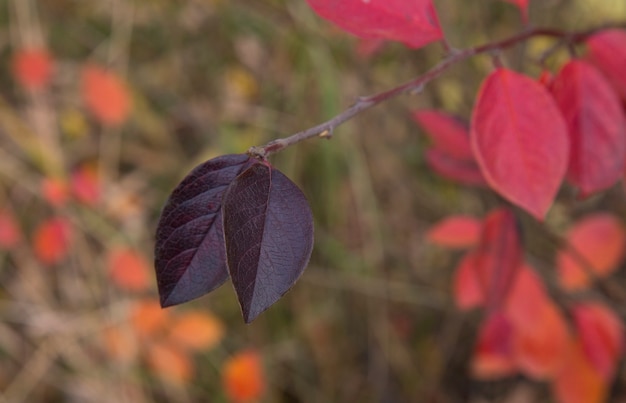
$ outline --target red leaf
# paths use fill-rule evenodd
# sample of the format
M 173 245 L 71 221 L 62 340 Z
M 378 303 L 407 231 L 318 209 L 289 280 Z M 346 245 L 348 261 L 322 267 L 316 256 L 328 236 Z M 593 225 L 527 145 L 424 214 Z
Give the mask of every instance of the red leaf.
M 538 219 L 542 220 L 551 205 L 563 178 L 567 167 L 569 145 L 565 123 L 552 97 L 542 85 L 525 76 L 500 67 L 490 75 L 483 83 L 473 112 L 471 128 L 471 143 L 478 163 L 486 180 L 492 188 L 513 203 L 525 209 Z
M 108 273 L 113 281 L 119 287 L 131 291 L 141 291 L 147 289 L 151 284 L 151 280 L 152 270 L 145 257 L 139 252 L 129 248 L 118 248 L 111 251 L 108 257 Z
M 513 284 L 518 271 L 522 263 L 522 250 L 519 231 L 514 213 L 507 209 L 499 209 L 490 213 L 485 219 L 475 262 L 478 279 L 483 291 L 488 309 L 496 309 L 502 306 Z
M 245 351 L 238 353 L 227 360 L 224 364 L 222 372 L 222 383 L 229 398 L 233 401 L 238 403 L 258 401 L 264 392 L 266 383 L 260 355 L 255 351 Z
M 35 254 L 40 261 L 45 264 L 50 265 L 58 263 L 66 256 L 70 246 L 71 241 L 72 229 L 71 224 L 64 218 L 57 217 L 51 218 L 41 223 L 35 230 L 33 237 L 33 246 Z
M 215 347 L 222 339 L 224 335 L 224 324 L 217 318 L 213 315 L 207 312 L 187 312 L 179 316 L 171 326 L 170 330 L 169 339 L 174 343 L 182 348 L 189 350 L 206 350 Z
M 24 87 L 31 90 L 39 90 L 44 88 L 49 82 L 53 72 L 54 66 L 52 58 L 46 49 L 35 48 L 29 49 L 22 49 L 15 52 L 12 62 L 12 72 L 18 82 Z
M 598 277 L 605 277 L 612 273 L 618 266 L 624 256 L 626 237 L 623 226 L 614 216 L 604 213 L 599 213 L 586 216 L 575 224 L 566 234 L 567 246 L 557 254 L 557 266 L 560 285 L 567 290 L 578 290 L 586 288 L 590 282 L 585 269 L 585 264 L 589 265 L 588 269 L 593 270 Z
M 624 326 L 618 316 L 609 308 L 599 303 L 586 303 L 577 305 L 573 307 L 572 311 L 577 330 L 579 334 L 583 349 L 587 358 L 599 374 L 601 374 L 606 382 L 612 381 L 618 363 L 622 356 L 624 349 Z
M 17 221 L 11 211 L 5 208 L 6 209 L 0 209 L 0 249 L 7 250 L 11 249 L 19 243 L 22 239 L 22 234 Z
M 92 164 L 83 164 L 71 174 L 71 183 L 72 191 L 77 200 L 89 206 L 95 206 L 98 202 L 100 198 L 100 180 L 98 170 L 96 166 Z
M 555 99 L 564 116 L 569 130 L 570 140 L 570 158 L 567 176 L 570 181 L 581 189 L 583 197 L 610 187 L 622 177 L 626 155 L 626 122 L 619 99 L 610 85 L 596 69 L 585 61 L 572 60 L 563 67 L 555 79 L 551 87 Z
M 249 323 L 284 295 L 300 277 L 309 261 L 313 245 L 313 224 L 312 213 L 305 196 L 295 184 L 279 171 L 263 163 L 255 163 L 236 178 L 224 193 L 223 200 L 223 223 L 228 269 L 240 303 L 245 322 Z
M 552 383 L 553 392 L 558 403 L 600 403 L 605 402 L 608 386 L 609 386 L 595 370 L 585 355 L 581 342 L 577 340 L 573 340 L 567 344 L 567 350 L 566 359 Z
M 426 151 L 426 161 L 431 169 L 440 175 L 450 180 L 466 185 L 485 186 L 486 182 L 477 164 L 471 160 L 459 160 L 435 148 L 431 148 Z
M 626 76 L 624 73 L 626 70 L 626 31 L 617 29 L 612 29 L 599 32 L 592 36 L 586 41 L 588 48 L 590 60 L 602 71 L 612 84 L 620 95 L 623 100 L 626 100 Z
M 459 215 L 448 217 L 440 221 L 430 228 L 426 236 L 428 241 L 439 245 L 454 248 L 467 248 L 475 246 L 478 242 L 480 237 L 480 232 L 482 228 L 482 222 L 478 219 L 470 216 Z
M 564 362 L 570 337 L 567 325 L 560 311 L 551 300 L 546 299 L 541 303 L 535 305 L 538 307 L 532 320 L 522 324 L 516 323 L 515 328 L 516 334 L 514 344 L 515 356 L 518 367 L 523 373 L 535 379 L 548 379 L 555 375 L 561 368 Z
M 515 327 L 523 327 L 533 322 L 536 318 L 540 316 L 546 305 L 550 303 L 550 299 L 540 278 L 530 266 L 524 264 L 519 270 L 506 302 L 505 310 L 507 316 Z
M 476 262 L 477 254 L 473 252 L 468 252 L 462 259 L 457 266 L 454 276 L 453 283 L 453 293 L 457 307 L 462 310 L 468 310 L 480 307 L 485 303 L 484 293 L 477 275 Z
M 529 0 L 503 0 L 505 1 L 515 5 L 519 8 L 522 15 L 522 20 L 525 22 L 529 21 L 528 20 L 528 6 Z
M 495 379 L 515 374 L 516 370 L 513 354 L 512 343 L 514 334 L 514 330 L 507 318 L 502 313 L 496 312 L 486 319 L 482 324 L 480 328 L 474 353 L 471 364 L 473 375 L 479 379 Z
M 414 0 L 410 1 L 400 0 L 306 0 L 317 14 L 353 34 L 366 39 L 381 39 L 404 42 L 409 47 L 418 48 L 434 41 L 440 40 L 443 36 L 432 0 Z
M 131 109 L 131 102 L 129 90 L 124 82 L 114 73 L 96 65 L 89 64 L 84 67 L 81 74 L 81 93 L 88 108 L 99 121 L 104 125 L 117 126 L 123 123 L 127 118 Z
M 471 149 L 469 138 L 469 130 L 466 124 L 457 118 L 444 112 L 433 110 L 420 110 L 413 112 L 412 117 L 424 130 L 432 141 L 435 148 L 457 159 L 474 161 L 474 156 Z
M 69 196 L 68 191 L 68 186 L 65 180 L 58 178 L 44 178 L 41 183 L 41 190 L 43 198 L 53 207 L 60 207 L 64 205 L 67 201 Z

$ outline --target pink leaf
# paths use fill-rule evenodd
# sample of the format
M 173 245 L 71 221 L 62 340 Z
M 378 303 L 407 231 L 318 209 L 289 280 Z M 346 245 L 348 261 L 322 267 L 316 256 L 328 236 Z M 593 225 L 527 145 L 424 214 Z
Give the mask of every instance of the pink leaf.
M 458 159 L 474 161 L 474 156 L 471 149 L 469 138 L 469 130 L 467 125 L 459 119 L 444 112 L 433 110 L 419 110 L 412 113 L 413 118 L 423 129 L 432 141 L 435 148 L 449 155 Z
M 422 47 L 429 43 L 442 39 L 443 35 L 432 0 L 366 0 L 306 0 L 317 14 L 353 34 L 366 39 L 382 39 L 403 42 L 409 47 L 416 48 Z
M 475 186 L 485 186 L 486 182 L 477 164 L 471 160 L 462 160 L 452 157 L 436 148 L 431 148 L 426 151 L 426 162 L 433 171 L 445 178 L 461 184 Z
M 604 213 L 596 213 L 585 217 L 576 223 L 566 234 L 567 246 L 557 254 L 557 266 L 560 285 L 567 290 L 578 290 L 586 288 L 591 281 L 588 277 L 587 270 L 593 270 L 596 276 L 605 277 L 615 270 L 624 257 L 626 234 L 622 225 L 614 216 Z M 590 266 L 585 269 L 585 265 Z
M 626 100 L 626 76 L 624 73 L 626 70 L 626 31 L 617 29 L 612 29 L 599 32 L 588 39 L 587 44 L 589 53 L 589 57 L 593 64 L 601 70 L 613 85 L 623 100 Z
M 500 67 L 490 75 L 483 83 L 473 112 L 471 128 L 471 143 L 478 163 L 486 180 L 492 188 L 513 203 L 525 209 L 537 219 L 542 220 L 554 200 L 567 168 L 569 145 L 566 126 L 561 114 L 552 97 L 542 85 L 526 76 Z
M 570 181 L 581 189 L 583 197 L 610 187 L 620 179 L 623 173 L 626 150 L 626 120 L 622 111 L 620 101 L 611 86 L 593 66 L 584 61 L 572 60 L 563 67 L 551 86 L 552 92 L 568 126 L 570 138 L 570 158 L 567 176 Z
M 470 216 L 458 215 L 448 217 L 440 221 L 429 229 L 427 236 L 428 241 L 443 246 L 453 248 L 468 248 L 476 245 L 479 241 L 482 224 L 480 220 Z
M 603 377 L 608 382 L 613 378 L 618 363 L 624 351 L 624 326 L 618 316 L 611 310 L 607 307 L 599 303 L 587 303 L 576 305 L 572 310 L 577 330 L 579 334 L 583 349 L 589 361 Z
M 480 307 L 484 305 L 484 293 L 477 276 L 476 263 L 477 254 L 473 252 L 468 252 L 459 263 L 454 274 L 453 285 L 453 293 L 457 307 L 462 310 L 468 310 Z
M 514 374 L 516 372 L 515 363 L 513 359 L 512 348 L 513 335 L 514 330 L 508 320 L 502 313 L 496 312 L 486 319 L 483 323 L 480 328 L 472 362 L 472 371 L 474 376 L 480 379 L 495 379 Z
M 504 302 L 513 284 L 518 271 L 522 263 L 522 249 L 519 231 L 516 219 L 512 211 L 505 209 L 499 209 L 490 213 L 485 219 L 475 262 L 477 274 L 485 296 L 487 307 L 492 310 L 500 307 Z

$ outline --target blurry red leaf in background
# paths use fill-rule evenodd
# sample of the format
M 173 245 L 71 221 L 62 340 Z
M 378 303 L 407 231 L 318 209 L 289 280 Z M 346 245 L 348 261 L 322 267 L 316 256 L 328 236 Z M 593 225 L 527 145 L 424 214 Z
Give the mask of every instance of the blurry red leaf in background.
M 526 210 L 541 221 L 552 204 L 566 171 L 569 151 L 569 143 L 566 125 L 558 108 L 550 93 L 540 84 L 528 77 L 504 68 L 498 68 L 488 76 L 481 86 L 473 112 L 470 138 L 475 157 L 490 187 L 510 201 Z
M 492 314 L 481 324 L 471 365 L 473 375 L 479 379 L 495 379 L 514 374 L 516 369 L 512 354 L 513 328 L 507 318 L 501 312 L 496 312 Z
M 103 340 L 105 349 L 110 357 L 119 362 L 129 364 L 138 356 L 139 346 L 135 335 L 130 328 L 125 328 L 118 326 L 112 326 L 104 329 L 103 334 Z
M 462 160 L 452 157 L 436 148 L 428 148 L 425 155 L 427 163 L 430 169 L 447 179 L 461 184 L 473 186 L 486 186 L 486 182 L 476 162 L 472 160 Z
M 539 306 L 535 317 L 530 321 L 523 324 L 515 323 L 515 337 L 514 346 L 516 363 L 521 372 L 535 379 L 551 379 L 562 367 L 570 338 L 567 323 L 556 305 L 551 300 L 547 300 Z
M 40 48 L 19 49 L 13 54 L 12 65 L 12 73 L 19 84 L 28 89 L 33 90 L 39 90 L 47 86 L 53 73 L 54 65 L 52 57 L 46 49 Z
M 624 73 L 626 70 L 626 31 L 617 29 L 608 29 L 597 33 L 590 37 L 586 42 L 588 49 L 590 59 L 594 65 L 600 69 L 609 80 L 617 91 L 623 100 L 626 100 L 626 76 Z
M 9 209 L 5 208 L 0 210 L 0 249 L 8 250 L 12 248 L 18 244 L 22 239 L 22 233 L 13 213 Z
M 232 401 L 237 403 L 255 401 L 259 399 L 264 392 L 266 383 L 260 355 L 257 351 L 248 350 L 236 354 L 228 359 L 224 364 L 222 370 L 222 383 L 228 397 Z
M 614 376 L 617 365 L 621 358 L 624 351 L 624 326 L 618 316 L 610 309 L 604 305 L 599 303 L 585 303 L 574 306 L 572 311 L 577 330 L 583 350 L 588 360 L 599 374 L 603 377 L 606 382 L 610 382 Z
M 81 92 L 86 105 L 93 114 L 102 124 L 112 126 L 117 126 L 123 123 L 127 118 L 131 109 L 131 102 L 129 90 L 124 82 L 114 73 L 102 67 L 92 64 L 84 65 L 81 75 Z
M 43 221 L 35 230 L 33 236 L 33 246 L 36 257 L 43 263 L 47 265 L 52 265 L 58 263 L 66 256 L 71 245 L 72 227 L 67 219 L 59 217 L 54 217 Z
M 511 289 L 504 308 L 507 316 L 515 327 L 523 327 L 534 321 L 542 312 L 546 305 L 550 303 L 549 297 L 540 277 L 536 273 L 528 264 L 523 264 L 519 271 Z
M 100 188 L 100 180 L 97 167 L 93 164 L 83 164 L 74 171 L 71 176 L 71 184 L 72 192 L 78 201 L 90 206 L 98 205 L 97 204 L 100 198 L 101 189 Z
M 141 291 L 147 289 L 152 283 L 152 271 L 151 266 L 147 261 L 144 255 L 133 249 L 125 247 L 119 247 L 112 250 L 108 257 L 108 272 L 110 277 L 117 286 L 128 291 Z
M 155 299 L 145 299 L 136 303 L 134 307 L 132 307 L 130 320 L 134 330 L 139 337 L 143 339 L 150 338 L 159 333 L 159 332 L 163 332 L 170 319 L 170 311 L 168 310 L 162 309 L 159 301 Z
M 580 188 L 583 197 L 610 187 L 622 178 L 626 153 L 626 122 L 620 101 L 610 84 L 590 63 L 580 60 L 571 60 L 561 69 L 551 86 L 551 90 L 568 126 L 570 142 L 570 156 L 567 177 L 572 183 Z
M 428 241 L 435 244 L 452 248 L 469 248 L 478 244 L 482 227 L 482 221 L 474 217 L 463 215 L 457 215 L 445 218 L 434 225 L 429 229 L 426 235 Z
M 152 342 L 147 345 L 146 358 L 148 365 L 152 371 L 165 380 L 180 385 L 185 384 L 191 380 L 194 372 L 194 366 L 188 354 L 174 346 L 167 343 L 159 342 Z
M 213 315 L 207 312 L 188 312 L 180 315 L 173 323 L 170 329 L 170 340 L 180 347 L 192 350 L 204 350 L 213 348 L 220 342 L 224 335 L 224 326 L 222 322 Z
M 337 25 L 346 31 L 365 39 L 382 39 L 402 42 L 410 47 L 417 48 L 441 39 L 443 35 L 432 0 L 415 0 L 408 2 L 404 0 L 372 0 L 368 1 L 356 0 L 307 0 L 312 9 L 319 15 Z
M 69 196 L 69 192 L 68 185 L 65 180 L 60 178 L 50 177 L 48 178 L 44 178 L 41 183 L 41 190 L 43 198 L 53 207 L 60 207 L 64 205 L 68 200 Z
M 412 112 L 412 117 L 423 129 L 426 132 L 433 143 L 434 147 L 453 157 L 460 159 L 470 160 L 474 159 L 469 140 L 469 129 L 467 125 L 459 119 L 454 116 L 442 111 L 424 109 Z
M 487 308 L 491 310 L 501 307 L 506 299 L 513 284 L 518 271 L 522 264 L 523 253 L 518 225 L 514 213 L 508 209 L 503 208 L 492 211 L 485 219 L 479 245 L 476 251 L 475 266 L 478 280 L 485 297 Z
M 605 401 L 608 385 L 594 368 L 585 355 L 584 348 L 579 340 L 573 340 L 566 345 L 567 351 L 565 355 L 565 360 L 552 382 L 553 393 L 559 403 L 601 403 Z
M 477 254 L 474 252 L 468 252 L 461 260 L 457 266 L 453 280 L 453 293 L 456 305 L 460 309 L 467 310 L 483 306 L 485 301 L 484 292 L 477 276 L 476 261 Z
M 626 236 L 622 225 L 616 217 L 602 212 L 588 215 L 577 222 L 566 234 L 567 243 L 557 256 L 557 266 L 560 285 L 566 290 L 579 290 L 588 286 L 590 282 L 585 269 L 585 264 L 590 265 L 587 269 L 593 270 L 596 276 L 604 277 L 612 273 L 623 259 Z

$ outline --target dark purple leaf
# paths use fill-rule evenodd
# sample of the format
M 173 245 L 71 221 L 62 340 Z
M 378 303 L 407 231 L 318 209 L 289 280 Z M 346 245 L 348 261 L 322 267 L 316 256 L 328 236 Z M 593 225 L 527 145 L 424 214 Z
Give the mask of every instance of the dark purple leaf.
M 224 195 L 223 208 L 224 231 L 228 266 L 234 287 L 240 303 L 245 322 L 249 323 L 279 299 L 293 286 L 304 270 L 309 260 L 313 244 L 313 228 L 312 213 L 305 197 L 298 187 L 280 172 L 261 162 L 253 165 L 236 178 Z
M 225 282 L 228 277 L 221 213 L 222 197 L 229 184 L 236 178 L 238 174 L 253 162 L 247 155 L 239 154 L 218 157 L 205 162 L 197 167 L 174 189 L 161 214 L 156 233 L 155 256 L 155 265 L 161 305 L 164 307 L 179 304 L 201 296 L 213 290 Z

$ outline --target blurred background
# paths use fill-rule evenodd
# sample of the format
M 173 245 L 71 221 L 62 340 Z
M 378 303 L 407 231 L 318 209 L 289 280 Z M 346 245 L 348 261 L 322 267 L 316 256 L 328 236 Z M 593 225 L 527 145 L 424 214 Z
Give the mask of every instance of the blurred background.
M 196 165 L 220 154 L 245 152 L 248 148 L 317 125 L 345 109 L 359 96 L 383 91 L 421 74 L 445 56 L 439 43 L 414 52 L 398 44 L 377 44 L 352 37 L 318 18 L 304 0 L 45 0 L 0 0 L 0 401 L 12 402 L 361 402 L 552 401 L 545 385 L 518 376 L 495 382 L 474 382 L 468 370 L 481 312 L 459 312 L 451 294 L 451 273 L 460 255 L 427 243 L 424 234 L 433 223 L 448 215 L 464 213 L 480 217 L 501 202 L 488 190 L 457 185 L 431 172 L 422 155 L 428 141 L 409 114 L 418 108 L 438 108 L 468 118 L 480 82 L 492 67 L 487 55 L 456 66 L 415 96 L 402 96 L 359 115 L 339 128 L 330 141 L 314 139 L 286 149 L 270 161 L 304 190 L 315 218 L 315 245 L 310 265 L 293 290 L 250 325 L 244 325 L 230 282 L 206 297 L 161 311 L 152 264 L 155 229 L 161 207 L 176 184 Z M 509 36 L 522 28 L 518 9 L 506 2 L 439 0 L 435 3 L 451 46 L 463 48 Z M 624 0 L 545 0 L 530 3 L 532 25 L 579 29 L 626 17 Z M 620 188 L 580 204 L 556 203 L 547 223 L 563 230 L 575 215 L 602 207 L 625 215 Z M 536 77 L 542 70 L 534 62 L 553 42 L 537 38 L 504 54 L 505 64 Z M 529 249 L 550 271 L 550 246 L 529 244 Z M 559 53 L 548 62 L 558 66 Z M 616 385 L 626 381 L 622 370 Z

